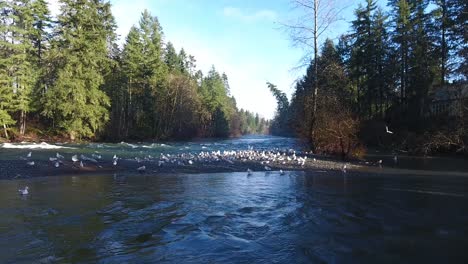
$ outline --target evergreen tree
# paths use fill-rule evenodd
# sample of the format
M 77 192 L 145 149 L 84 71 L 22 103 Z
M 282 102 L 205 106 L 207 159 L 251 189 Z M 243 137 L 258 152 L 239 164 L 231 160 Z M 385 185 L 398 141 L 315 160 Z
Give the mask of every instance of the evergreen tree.
M 103 1 L 79 0 L 61 0 L 61 13 L 58 18 L 57 32 L 61 34 L 54 42 L 54 53 L 58 56 L 57 63 L 57 76 L 53 86 L 48 89 L 43 101 L 44 107 L 43 114 L 56 122 L 59 128 L 68 134 L 73 141 L 77 137 L 92 137 L 103 128 L 109 117 L 108 110 L 110 103 L 109 98 L 101 88 L 104 82 L 104 75 L 108 67 L 108 56 L 109 52 L 108 41 L 112 38 L 114 26 L 112 16 L 104 10 L 109 9 L 109 4 Z
M 409 71 L 410 67 L 409 64 L 411 32 L 412 25 L 410 19 L 411 5 L 408 0 L 392 0 L 388 3 L 393 9 L 393 24 L 394 30 L 392 34 L 393 41 L 396 46 L 396 49 L 400 51 L 398 60 L 399 80 L 400 101 L 402 104 L 406 103 L 407 92 L 408 88 L 409 76 Z
M 165 62 L 167 66 L 169 71 L 173 71 L 180 70 L 179 66 L 180 64 L 178 55 L 172 43 L 170 42 L 169 41 L 166 45 L 165 56 Z
M 8 1 L 3 4 L 1 13 L 5 16 L 2 20 L 2 33 L 3 37 L 1 41 L 2 57 L 0 64 L 2 79 L 3 108 L 3 114 L 5 134 L 7 136 L 6 129 L 7 123 L 12 124 L 12 117 L 8 118 L 9 114 L 16 113 L 19 115 L 19 134 L 24 135 L 26 128 L 26 115 L 31 109 L 31 92 L 35 84 L 36 78 L 36 69 L 31 62 L 32 43 L 29 38 L 33 28 L 33 16 L 31 10 L 30 1 Z
M 428 30 L 428 16 L 425 12 L 428 3 L 423 0 L 415 0 L 413 3 L 413 7 L 411 17 L 412 31 L 411 52 L 409 60 L 410 69 L 409 74 L 409 85 L 410 89 L 409 98 L 409 112 L 412 120 L 420 121 L 423 116 L 427 101 L 427 97 L 434 80 L 437 61 L 434 57 L 434 47 L 429 37 Z M 413 122 L 414 126 L 418 122 Z

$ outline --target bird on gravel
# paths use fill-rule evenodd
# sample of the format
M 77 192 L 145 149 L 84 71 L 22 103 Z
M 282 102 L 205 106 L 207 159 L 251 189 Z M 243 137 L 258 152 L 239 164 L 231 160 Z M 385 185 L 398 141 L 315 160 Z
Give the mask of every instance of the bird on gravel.
M 140 173 L 144 173 L 146 171 L 146 167 L 144 165 L 142 166 L 137 168 L 137 171 Z
M 29 193 L 29 187 L 27 186 L 23 189 L 19 189 L 18 191 L 20 195 L 28 195 Z

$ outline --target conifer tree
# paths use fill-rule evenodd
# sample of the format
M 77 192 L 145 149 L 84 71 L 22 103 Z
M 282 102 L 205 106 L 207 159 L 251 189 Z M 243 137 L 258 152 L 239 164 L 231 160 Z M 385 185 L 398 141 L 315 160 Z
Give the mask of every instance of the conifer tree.
M 109 7 L 108 3 L 101 0 L 96 1 L 86 0 L 61 0 L 61 12 L 58 18 L 57 30 L 60 34 L 54 42 L 54 52 L 58 57 L 56 65 L 58 66 L 57 75 L 54 85 L 47 90 L 44 100 L 44 107 L 43 114 L 49 118 L 53 118 L 59 128 L 68 134 L 71 139 L 95 136 L 96 132 L 102 130 L 109 117 L 108 110 L 110 103 L 109 98 L 102 89 L 105 72 L 108 66 L 108 41 L 113 33 L 113 20 L 109 12 L 105 12 Z

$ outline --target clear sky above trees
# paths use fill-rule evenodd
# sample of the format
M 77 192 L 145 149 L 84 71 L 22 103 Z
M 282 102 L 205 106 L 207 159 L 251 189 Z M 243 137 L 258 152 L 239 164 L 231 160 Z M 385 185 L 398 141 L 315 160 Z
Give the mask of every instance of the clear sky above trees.
M 294 81 L 305 73 L 305 67 L 298 70 L 292 69 L 299 65 L 304 52 L 298 48 L 292 48 L 289 37 L 280 24 L 288 21 L 297 14 L 289 0 L 277 0 L 273 1 L 265 0 L 247 1 L 213 0 L 187 1 L 183 0 L 111 0 L 112 6 L 112 11 L 118 25 L 117 34 L 121 35 L 122 43 L 131 26 L 138 22 L 142 10 L 146 9 L 158 16 L 166 38 L 172 42 L 177 50 L 183 47 L 187 52 L 194 55 L 197 60 L 197 66 L 207 73 L 213 63 L 220 72 L 225 72 L 229 77 L 232 93 L 236 97 L 238 106 L 260 114 L 265 117 L 272 119 L 276 105 L 274 99 L 265 85 L 266 80 L 276 85 L 290 97 L 294 89 Z M 344 20 L 336 23 L 331 27 L 327 36 L 333 38 L 349 29 L 349 23 L 353 18 L 353 11 L 361 1 L 355 0 L 338 0 L 337 4 L 348 7 L 341 13 Z M 57 9 L 56 4 L 57 0 L 49 0 L 53 14 Z M 258 98 L 263 98 L 259 103 Z

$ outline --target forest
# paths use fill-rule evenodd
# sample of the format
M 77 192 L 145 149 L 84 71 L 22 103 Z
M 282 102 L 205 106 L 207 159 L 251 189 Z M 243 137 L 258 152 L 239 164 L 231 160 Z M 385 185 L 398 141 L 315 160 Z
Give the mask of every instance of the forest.
M 214 67 L 205 74 L 196 68 L 196 59 L 182 49 L 177 51 L 172 43 L 165 40 L 162 27 L 157 17 L 144 10 L 138 24 L 131 28 L 122 46 L 118 44 L 118 37 L 115 32 L 117 26 L 111 11 L 110 2 L 102 0 L 60 0 L 60 13 L 56 18 L 51 15 L 46 0 L 7 0 L 0 2 L 0 123 L 2 130 L 0 140 L 18 140 L 40 138 L 56 138 L 68 140 L 156 140 L 187 139 L 197 137 L 226 137 L 252 133 L 268 133 L 269 121 L 254 113 L 237 108 L 235 98 L 231 95 L 227 75 L 219 72 Z
M 464 0 L 388 0 L 386 11 L 377 5 L 375 0 L 365 0 L 354 12 L 354 18 L 347 32 L 334 41 L 326 39 L 310 61 L 305 75 L 297 82 L 291 100 L 273 84 L 267 84 L 278 103 L 275 117 L 271 125 L 272 133 L 278 135 L 295 135 L 307 140 L 316 152 L 340 155 L 345 158 L 351 156 L 362 156 L 367 147 L 385 148 L 389 150 L 423 154 L 438 153 L 468 153 L 468 36 L 467 32 L 468 2 Z M 307 11 L 313 12 L 317 0 L 297 1 Z M 292 29 L 301 28 L 316 33 L 318 28 L 296 25 Z M 303 33 L 294 31 L 295 37 Z

